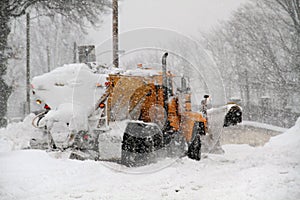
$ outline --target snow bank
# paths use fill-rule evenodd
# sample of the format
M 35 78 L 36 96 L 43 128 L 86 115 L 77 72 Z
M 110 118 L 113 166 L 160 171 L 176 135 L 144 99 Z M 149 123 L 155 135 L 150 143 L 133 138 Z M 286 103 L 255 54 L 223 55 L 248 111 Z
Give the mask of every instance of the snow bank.
M 41 138 L 43 134 L 41 130 L 35 128 L 31 125 L 32 120 L 35 116 L 34 114 L 30 114 L 25 118 L 23 122 L 14 123 L 8 124 L 9 125 L 5 128 L 0 129 L 0 152 L 6 152 L 14 150 L 18 150 L 23 149 L 29 147 L 29 142 L 31 138 Z
M 255 127 L 259 128 L 266 129 L 278 132 L 284 132 L 288 130 L 287 128 L 284 128 L 268 124 L 257 122 L 249 121 L 245 121 L 243 120 L 241 124 L 238 125 L 246 125 Z
M 286 131 L 285 133 L 271 138 L 268 144 L 265 145 L 283 149 L 287 152 L 292 153 L 296 150 L 294 149 L 298 149 L 297 153 L 299 152 L 299 161 L 300 159 L 300 117 L 299 117 L 296 122 L 294 126 Z
M 171 162 L 167 159 L 154 164 L 138 168 L 128 168 L 117 163 L 88 161 L 82 161 L 54 158 L 44 151 L 36 150 L 17 151 L 0 153 L 0 195 L 2 200 L 17 199 L 26 199 L 30 200 L 41 199 L 148 199 L 208 199 L 237 200 L 241 199 L 254 200 L 289 200 L 300 199 L 300 157 L 299 153 L 300 143 L 300 119 L 298 119 L 296 125 L 279 136 L 274 137 L 265 146 L 256 148 L 245 145 L 224 145 L 225 154 L 219 155 L 209 154 L 203 155 L 202 160 L 198 162 L 187 158 L 175 159 Z M 32 133 L 27 124 L 17 123 L 9 125 L 6 129 L 0 129 L 0 137 L 9 135 L 15 146 L 20 146 L 18 142 L 26 141 L 25 135 Z M 1 147 L 4 147 L 0 142 Z

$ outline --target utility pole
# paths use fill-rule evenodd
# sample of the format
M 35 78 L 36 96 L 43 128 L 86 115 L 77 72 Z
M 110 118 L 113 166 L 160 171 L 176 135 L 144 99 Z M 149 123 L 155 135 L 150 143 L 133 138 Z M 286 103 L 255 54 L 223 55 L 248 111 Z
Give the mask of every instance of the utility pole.
M 119 67 L 119 52 L 118 35 L 118 0 L 112 0 L 112 6 L 113 10 L 112 21 L 113 31 L 112 29 L 113 37 L 113 66 L 117 68 Z
M 30 113 L 30 15 L 28 12 L 26 15 L 26 106 L 25 113 L 28 114 Z
M 73 63 L 77 63 L 77 44 L 78 43 L 74 42 L 73 49 Z
M 48 44 L 46 48 L 47 54 L 47 72 L 50 72 L 51 71 L 50 62 L 50 50 Z

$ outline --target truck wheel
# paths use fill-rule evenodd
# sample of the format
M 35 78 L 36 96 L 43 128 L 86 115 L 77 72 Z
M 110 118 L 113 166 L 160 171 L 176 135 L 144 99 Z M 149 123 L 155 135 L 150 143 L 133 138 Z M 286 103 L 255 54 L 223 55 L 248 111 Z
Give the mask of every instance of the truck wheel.
M 196 160 L 198 160 L 198 162 L 201 158 L 201 141 L 200 136 L 201 135 L 197 134 L 196 135 L 190 145 L 189 145 L 187 154 L 189 158 Z

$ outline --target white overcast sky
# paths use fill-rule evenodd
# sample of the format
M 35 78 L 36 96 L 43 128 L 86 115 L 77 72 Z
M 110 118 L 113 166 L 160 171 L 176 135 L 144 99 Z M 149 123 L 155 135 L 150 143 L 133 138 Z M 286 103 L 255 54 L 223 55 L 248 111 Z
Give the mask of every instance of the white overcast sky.
M 206 31 L 213 26 L 217 25 L 220 20 L 228 19 L 233 10 L 235 10 L 243 3 L 247 2 L 249 0 L 122 0 L 119 4 L 119 31 L 120 33 L 129 31 L 135 29 L 150 27 L 155 27 L 173 30 L 191 36 L 197 37 L 200 31 Z M 107 14 L 103 19 L 104 20 L 102 26 L 96 30 L 93 29 L 89 31 L 89 37 L 94 44 L 98 44 L 111 37 L 111 14 Z

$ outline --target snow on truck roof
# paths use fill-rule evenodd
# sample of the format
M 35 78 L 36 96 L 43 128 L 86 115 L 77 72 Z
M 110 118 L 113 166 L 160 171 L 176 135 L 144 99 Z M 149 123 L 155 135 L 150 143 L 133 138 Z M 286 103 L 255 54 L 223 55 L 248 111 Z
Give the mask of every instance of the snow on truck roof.
M 138 68 L 136 69 L 131 70 L 127 70 L 121 75 L 136 76 L 155 76 L 160 75 L 162 74 L 161 70 L 157 70 L 148 68 Z
M 92 72 L 94 71 L 88 67 L 90 66 L 80 63 L 82 64 L 70 64 L 59 67 L 50 72 L 33 78 L 32 83 L 35 94 L 42 102 L 47 104 L 52 108 L 46 116 L 50 120 L 68 122 L 72 125 L 80 127 L 84 127 L 87 125 L 86 121 L 93 110 L 97 101 L 105 92 L 105 84 L 108 74 L 97 74 Z M 77 129 L 77 127 L 72 127 L 73 129 Z

